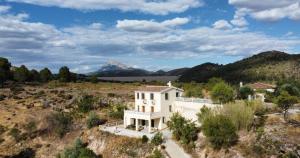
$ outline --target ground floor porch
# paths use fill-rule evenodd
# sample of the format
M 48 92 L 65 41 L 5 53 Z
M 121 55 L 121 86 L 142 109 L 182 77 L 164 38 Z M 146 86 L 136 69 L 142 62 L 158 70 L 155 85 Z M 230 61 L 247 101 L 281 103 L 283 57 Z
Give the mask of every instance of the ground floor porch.
M 124 128 L 133 130 L 145 132 L 152 133 L 157 131 L 163 129 L 162 126 L 163 118 L 147 119 L 132 118 L 128 117 L 130 118 L 124 118 Z

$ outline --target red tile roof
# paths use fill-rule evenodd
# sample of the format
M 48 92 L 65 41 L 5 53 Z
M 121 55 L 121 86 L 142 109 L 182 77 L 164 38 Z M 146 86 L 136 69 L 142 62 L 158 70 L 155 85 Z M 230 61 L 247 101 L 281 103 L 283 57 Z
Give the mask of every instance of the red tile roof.
M 165 86 L 147 86 L 145 87 L 141 87 L 136 91 L 140 91 L 155 92 L 160 92 L 165 90 L 171 87 Z
M 249 84 L 250 85 L 247 85 L 253 89 L 273 89 L 277 87 L 274 85 L 264 83 L 258 82 L 257 83 Z

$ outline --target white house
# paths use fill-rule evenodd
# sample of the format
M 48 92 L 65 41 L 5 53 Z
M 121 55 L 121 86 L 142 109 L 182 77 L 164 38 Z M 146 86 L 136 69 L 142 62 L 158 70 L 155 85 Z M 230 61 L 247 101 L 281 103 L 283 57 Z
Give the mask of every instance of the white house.
M 135 130 L 146 130 L 150 133 L 157 130 L 161 130 L 167 127 L 166 123 L 170 118 L 174 112 L 178 112 L 184 117 L 193 121 L 197 121 L 197 114 L 203 106 L 212 107 L 217 106 L 207 99 L 187 98 L 182 97 L 184 91 L 179 88 L 173 87 L 169 81 L 168 86 L 148 86 L 138 89 L 135 93 L 135 108 L 132 110 L 126 110 L 124 113 L 124 127 L 135 127 Z

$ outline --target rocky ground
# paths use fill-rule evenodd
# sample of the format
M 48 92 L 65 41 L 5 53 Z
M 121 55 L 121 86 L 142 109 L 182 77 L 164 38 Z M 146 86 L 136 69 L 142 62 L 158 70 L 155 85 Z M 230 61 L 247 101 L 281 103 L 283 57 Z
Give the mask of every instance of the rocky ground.
M 77 98 L 84 94 L 92 95 L 97 99 L 96 106 L 105 107 L 112 103 L 116 104 L 121 103 L 129 103 L 133 101 L 133 90 L 137 88 L 138 85 L 131 84 L 105 83 L 91 84 L 93 83 L 79 83 L 61 84 L 56 82 L 43 85 L 10 85 L 0 89 L 0 157 L 11 156 L 27 149 L 34 150 L 36 157 L 43 157 L 48 158 L 54 157 L 66 147 L 71 145 L 77 137 L 86 137 L 88 142 L 95 144 L 95 142 L 92 138 L 96 137 L 101 132 L 90 132 L 89 136 L 85 135 L 90 131 L 86 127 L 85 122 L 86 116 L 83 116 L 75 120 L 71 131 L 69 132 L 61 139 L 48 134 L 42 129 L 45 129 L 45 117 L 52 112 L 59 111 L 70 112 L 76 105 Z M 111 137 L 107 136 L 102 142 L 108 147 L 109 143 L 121 139 L 120 142 L 123 142 L 122 139 L 128 141 L 137 141 L 135 140 L 128 140 L 132 138 L 125 138 Z M 97 112 L 101 117 L 105 117 L 109 121 L 116 121 L 106 116 L 106 108 L 98 108 Z M 12 137 L 11 130 L 13 129 L 18 129 L 21 140 L 17 141 Z M 98 153 L 105 153 L 102 155 L 109 157 L 109 148 L 96 148 Z M 142 152 L 147 152 L 152 148 L 145 145 L 144 150 L 128 152 L 130 154 L 139 154 Z M 26 128 L 29 122 L 35 122 L 36 129 L 29 132 L 27 128 Z M 124 156 L 127 153 L 116 153 L 115 157 L 119 157 L 119 154 Z

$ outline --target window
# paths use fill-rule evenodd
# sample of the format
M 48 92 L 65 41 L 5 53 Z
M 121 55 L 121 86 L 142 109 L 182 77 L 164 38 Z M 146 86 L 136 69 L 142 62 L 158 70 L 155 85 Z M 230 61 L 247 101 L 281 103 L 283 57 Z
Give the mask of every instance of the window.
M 139 105 L 138 107 L 137 105 L 138 109 L 138 113 L 140 110 Z
M 146 94 L 142 93 L 142 99 L 145 99 L 145 95 Z
M 169 98 L 169 97 L 168 93 L 165 93 L 165 100 L 168 100 Z
M 172 112 L 172 107 L 173 106 L 169 105 L 169 112 Z
M 176 97 L 179 97 L 179 92 L 176 92 Z
M 137 93 L 137 99 L 139 99 L 139 93 Z
M 150 99 L 153 100 L 154 98 L 154 94 L 152 93 L 150 93 Z
M 162 120 L 163 123 L 165 123 L 165 117 L 163 117 Z
M 151 110 L 151 112 L 154 112 L 154 107 L 152 105 Z
M 145 106 L 142 106 L 142 112 L 145 112 Z

